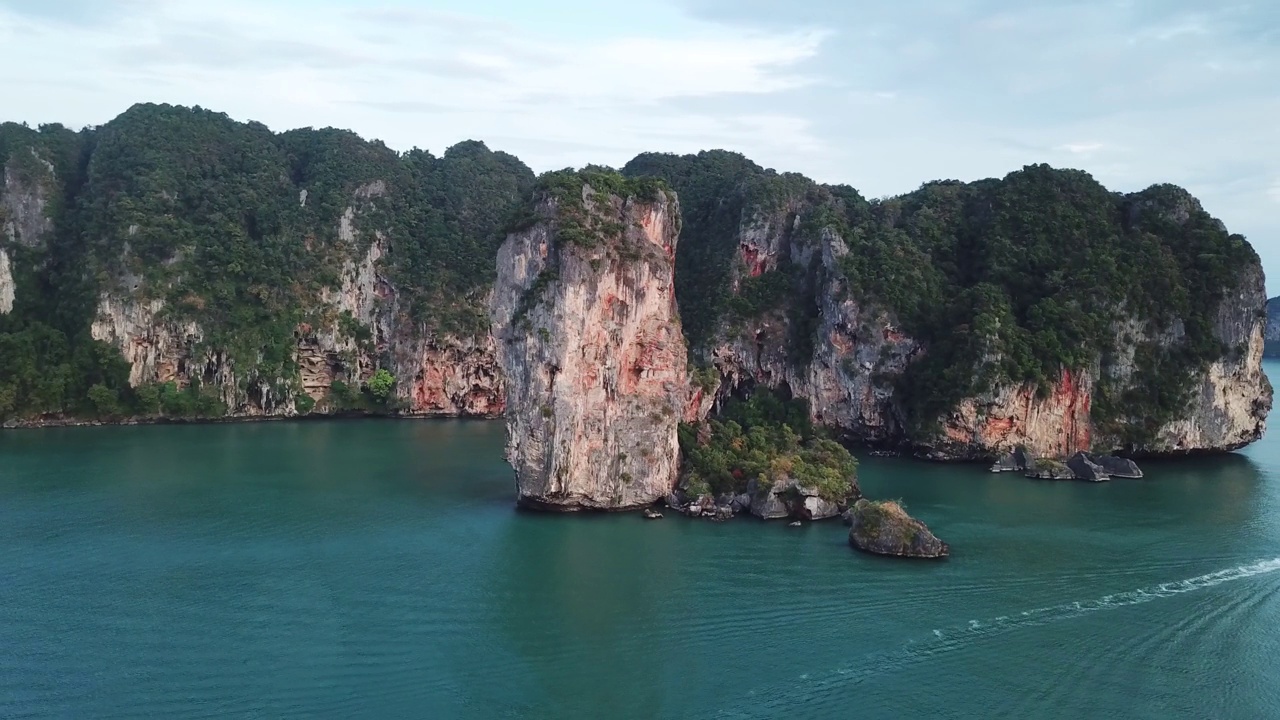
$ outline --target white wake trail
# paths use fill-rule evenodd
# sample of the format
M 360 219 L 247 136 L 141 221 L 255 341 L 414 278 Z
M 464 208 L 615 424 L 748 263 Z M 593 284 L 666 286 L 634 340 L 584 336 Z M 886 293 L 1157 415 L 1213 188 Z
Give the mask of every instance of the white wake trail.
M 1039 608 L 983 620 L 971 620 L 963 625 L 933 630 L 924 640 L 914 641 L 896 651 L 869 655 L 856 664 L 820 674 L 806 674 L 784 689 L 751 691 L 750 695 L 758 700 L 749 714 L 730 711 L 722 712 L 720 717 L 751 717 L 763 710 L 775 707 L 795 707 L 796 695 L 802 694 L 801 702 L 818 699 L 835 688 L 862 682 L 866 678 L 886 673 L 968 645 L 977 640 L 1018 630 L 1068 620 L 1090 613 L 1142 604 L 1257 576 L 1280 572 L 1280 558 L 1273 558 L 1190 578 L 1108 595 L 1093 600 L 1077 601 Z

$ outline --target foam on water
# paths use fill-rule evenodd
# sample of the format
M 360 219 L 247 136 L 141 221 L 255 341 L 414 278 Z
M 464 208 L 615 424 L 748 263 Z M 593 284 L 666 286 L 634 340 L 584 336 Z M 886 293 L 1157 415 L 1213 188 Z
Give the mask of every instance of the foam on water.
M 983 620 L 970 620 L 964 624 L 942 629 L 935 629 L 922 641 L 913 640 L 899 650 L 866 656 L 859 662 L 822 674 L 809 673 L 785 688 L 752 691 L 750 695 L 761 700 L 746 714 L 740 711 L 723 711 L 720 717 L 752 717 L 756 712 L 780 705 L 794 706 L 797 693 L 808 699 L 820 699 L 836 688 L 859 683 L 868 678 L 898 669 L 963 647 L 982 639 L 1023 629 L 1072 619 L 1090 613 L 1142 604 L 1236 581 L 1280 571 L 1280 556 L 1186 579 L 1108 595 L 1092 600 L 1063 603 Z

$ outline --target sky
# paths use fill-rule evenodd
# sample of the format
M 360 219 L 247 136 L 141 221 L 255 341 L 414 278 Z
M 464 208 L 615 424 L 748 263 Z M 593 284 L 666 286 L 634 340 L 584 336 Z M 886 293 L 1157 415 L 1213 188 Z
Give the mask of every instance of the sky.
M 198 105 L 283 130 L 305 126 L 349 128 L 401 151 L 420 146 L 438 153 L 460 140 L 477 139 L 517 155 L 537 171 L 596 163 L 619 166 L 641 151 L 693 152 L 717 147 L 740 151 L 763 165 L 857 188 L 870 198 L 909 192 L 928 180 L 997 177 L 1034 162 L 1083 169 L 1114 190 L 1133 191 L 1164 181 L 1185 186 L 1234 232 L 1246 235 L 1264 259 L 1270 295 L 1280 294 L 1280 2 L 1221 0 L 647 0 L 630 4 L 596 0 L 200 0 L 0 0 L 0 43 L 7 55 L 0 120 L 80 126 L 102 124 L 138 101 Z

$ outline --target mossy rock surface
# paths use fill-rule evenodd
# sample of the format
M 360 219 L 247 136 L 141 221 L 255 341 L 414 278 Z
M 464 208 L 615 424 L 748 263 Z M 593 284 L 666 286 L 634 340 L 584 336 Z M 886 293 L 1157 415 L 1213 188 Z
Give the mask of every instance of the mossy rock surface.
M 853 547 L 864 552 L 881 555 L 920 558 L 943 558 L 949 556 L 949 546 L 937 538 L 924 523 L 909 516 L 899 503 L 892 501 L 872 501 L 861 498 L 851 510 L 852 522 L 849 538 Z

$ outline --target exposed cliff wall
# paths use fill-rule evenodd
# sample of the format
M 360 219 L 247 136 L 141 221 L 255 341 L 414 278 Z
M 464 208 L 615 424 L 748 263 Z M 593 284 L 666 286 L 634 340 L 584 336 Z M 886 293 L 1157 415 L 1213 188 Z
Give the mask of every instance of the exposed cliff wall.
M 764 384 L 809 400 L 813 420 L 856 442 L 905 450 L 937 459 L 986 459 L 1021 445 L 1041 456 L 1066 456 L 1085 449 L 1160 455 L 1235 449 L 1261 436 L 1272 393 L 1260 366 L 1262 343 L 1262 273 L 1257 256 L 1180 189 L 1162 185 L 1127 197 L 1108 193 L 1084 174 L 1035 166 L 996 182 L 934 184 L 903 198 L 868 204 L 847 188 L 826 188 L 744 164 L 740 159 L 707 152 L 698 156 L 641 156 L 627 171 L 666 177 L 681 191 L 690 216 L 683 251 L 682 311 L 715 313 L 692 340 L 695 360 L 718 370 L 720 399 Z M 1046 225 L 1047 217 L 1063 218 L 1064 234 Z M 736 184 L 716 182 L 719 172 L 740 178 Z M 1109 236 L 1108 245 L 1089 239 Z
M 815 243 L 786 242 L 759 231 L 763 227 L 786 228 L 788 224 L 764 223 L 753 217 L 739 245 L 740 259 L 732 273 L 734 287 L 740 287 L 744 279 L 778 271 L 778 262 L 809 269 L 799 286 L 804 305 L 812 304 L 816 317 L 814 325 L 797 327 L 797 318 L 783 308 L 726 327 L 718 333 L 709 360 L 725 380 L 720 387 L 722 397 L 757 385 L 784 388 L 791 394 L 808 400 L 814 422 L 837 430 L 847 440 L 870 445 L 894 445 L 901 441 L 905 429 L 894 401 L 894 382 L 921 351 L 920 344 L 897 328 L 890 314 L 875 305 L 852 298 L 839 269 L 839 260 L 850 252 L 840 235 L 830 229 L 823 231 Z M 797 344 L 810 344 L 809 353 L 797 356 Z
M 1214 314 L 1213 335 L 1227 351 L 1222 357 L 1210 363 L 1193 387 L 1186 411 L 1178 418 L 1161 426 L 1152 446 L 1140 449 L 1155 452 L 1193 452 L 1208 449 L 1236 449 L 1260 439 L 1265 431 L 1265 422 L 1272 405 L 1272 387 L 1261 365 L 1265 342 L 1265 280 L 1260 264 L 1243 269 L 1239 286 L 1221 299 Z
M 1271 298 L 1266 302 L 1267 320 L 1264 334 L 1265 344 L 1265 357 L 1280 357 L 1280 298 Z
M 3 171 L 0 181 L 0 315 L 12 312 L 16 300 L 17 286 L 14 274 L 16 253 L 44 250 L 45 237 L 52 229 L 50 214 L 51 197 L 56 193 L 57 179 L 53 164 L 43 156 L 37 148 L 22 142 L 7 159 L 0 155 Z
M 139 104 L 105 126 L 76 133 L 52 125 L 38 130 L 0 123 L 0 318 L 0 421 L 14 425 L 88 420 L 284 416 L 320 413 L 495 416 L 505 402 L 487 315 L 501 225 L 532 184 L 534 175 L 517 159 L 476 142 L 459 143 L 439 158 L 419 149 L 403 155 L 344 131 L 306 129 L 279 134 L 205 110 Z
M 374 230 L 368 248 L 341 262 L 338 286 L 322 288 L 308 305 L 306 319 L 295 326 L 287 367 L 296 368 L 296 376 L 262 376 L 257 371 L 259 357 L 237 362 L 224 346 L 209 341 L 199 322 L 167 315 L 165 300 L 149 296 L 165 290 L 128 282 L 116 284 L 99 298 L 91 335 L 118 348 L 129 365 L 129 383 L 135 387 L 171 383 L 186 389 L 194 382 L 220 400 L 228 417 L 294 416 L 299 414 L 349 411 L 334 394 L 335 382 L 357 390 L 380 367 L 386 367 L 397 380 L 392 410 L 400 414 L 422 416 L 496 416 L 502 413 L 504 395 L 492 338 L 437 334 L 412 321 L 401 309 L 400 293 L 386 275 L 387 244 L 381 233 Z M 386 191 L 376 183 L 359 187 L 335 224 L 337 240 L 344 247 L 359 248 L 361 218 L 372 211 L 368 203 Z
M 0 314 L 6 314 L 12 311 L 15 299 L 16 287 L 12 272 L 11 260 L 5 249 L 0 248 Z
M 673 490 L 678 476 L 677 425 L 690 403 L 686 351 L 674 297 L 673 262 L 681 215 L 675 197 L 659 189 L 651 198 L 628 187 L 595 189 L 576 174 L 560 179 L 562 192 L 545 195 L 537 208 L 535 225 L 511 235 L 498 253 L 499 276 L 491 305 L 499 359 L 507 380 L 508 459 L 514 467 L 520 503 L 555 510 L 616 510 L 650 504 Z
M 4 164 L 3 189 L 0 193 L 0 213 L 3 235 L 9 242 L 28 248 L 40 247 L 44 237 L 53 228 L 49 208 L 55 180 L 55 167 L 34 148 L 25 148 L 17 152 Z

